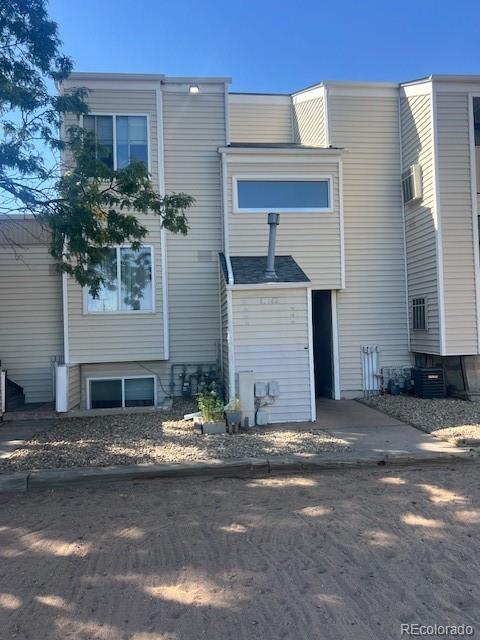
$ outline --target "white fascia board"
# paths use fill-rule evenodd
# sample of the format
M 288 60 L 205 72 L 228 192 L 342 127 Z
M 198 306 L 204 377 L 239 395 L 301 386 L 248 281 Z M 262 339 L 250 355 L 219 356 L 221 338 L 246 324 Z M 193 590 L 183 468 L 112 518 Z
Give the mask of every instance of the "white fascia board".
M 228 93 L 230 104 L 270 104 L 291 105 L 291 96 L 286 94 L 285 95 L 273 94 L 242 94 Z
M 398 96 L 399 88 L 399 84 L 389 83 L 349 83 L 325 82 L 324 84 L 330 95 L 337 96 L 364 97 L 390 97 L 395 98 Z
M 403 98 L 418 96 L 430 95 L 432 83 L 430 79 L 425 80 L 425 81 L 412 84 L 404 85 L 400 86 L 400 97 Z
M 297 104 L 321 97 L 324 97 L 325 92 L 325 88 L 323 85 L 321 85 L 296 93 L 292 95 L 292 100 L 293 104 Z
M 287 289 L 300 288 L 307 289 L 311 287 L 311 282 L 264 282 L 266 283 L 250 284 L 227 284 L 226 286 L 227 290 L 235 291 L 238 290 L 258 290 L 281 289 Z

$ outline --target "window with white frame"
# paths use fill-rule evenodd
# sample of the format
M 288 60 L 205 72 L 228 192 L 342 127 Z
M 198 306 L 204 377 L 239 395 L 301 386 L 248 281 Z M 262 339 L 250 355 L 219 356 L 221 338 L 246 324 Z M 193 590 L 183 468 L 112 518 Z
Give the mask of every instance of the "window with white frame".
M 134 407 L 143 406 L 155 406 L 155 379 L 153 375 L 146 377 L 128 377 L 105 379 L 93 379 L 89 380 L 89 409 Z
M 234 198 L 235 210 L 239 212 L 264 212 L 268 211 L 281 212 L 308 212 L 329 211 L 331 207 L 331 182 L 329 178 L 296 179 L 234 178 Z
M 152 259 L 152 247 L 145 246 L 137 250 L 127 247 L 114 247 L 109 249 L 98 269 L 104 280 L 96 298 L 89 291 L 87 295 L 87 312 L 92 313 L 109 313 L 148 312 L 153 310 Z
M 148 134 L 147 117 L 139 115 L 86 115 L 83 119 L 84 128 L 94 133 L 96 140 L 96 159 L 103 161 L 109 168 L 118 169 L 126 167 L 133 160 L 144 162 L 148 167 Z
M 425 297 L 412 298 L 412 329 L 415 331 L 427 331 L 427 305 Z

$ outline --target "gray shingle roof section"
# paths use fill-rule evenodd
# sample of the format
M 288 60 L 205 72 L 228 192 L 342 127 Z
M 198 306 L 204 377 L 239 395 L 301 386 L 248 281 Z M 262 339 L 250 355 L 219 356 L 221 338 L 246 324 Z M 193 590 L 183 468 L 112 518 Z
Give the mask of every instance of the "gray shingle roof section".
M 267 262 L 267 256 L 231 256 L 230 258 L 234 279 L 234 284 L 256 284 L 289 283 L 303 283 L 307 286 L 310 281 L 307 276 L 295 261 L 292 256 L 275 256 L 275 268 L 278 278 L 275 280 L 265 280 L 265 273 Z M 220 262 L 226 283 L 228 281 L 228 276 L 226 263 L 224 255 L 220 254 Z

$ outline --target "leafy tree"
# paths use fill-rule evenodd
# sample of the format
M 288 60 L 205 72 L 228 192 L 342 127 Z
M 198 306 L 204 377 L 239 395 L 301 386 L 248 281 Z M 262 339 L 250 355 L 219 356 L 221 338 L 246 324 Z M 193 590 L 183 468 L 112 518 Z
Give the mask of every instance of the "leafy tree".
M 65 140 L 60 138 L 59 132 L 67 114 L 79 115 L 88 113 L 87 93 L 82 87 L 59 95 L 54 91 L 54 83 L 61 83 L 72 72 L 72 61 L 61 52 L 61 44 L 56 23 L 49 19 L 45 0 L 2 0 L 0 7 L 0 124 L 2 135 L 0 142 L 0 219 L 11 219 L 11 214 L 30 213 L 51 232 L 50 253 L 58 261 L 59 269 L 69 274 L 96 295 L 104 279 L 99 268 L 110 244 L 131 243 L 133 248 L 138 248 L 148 232 L 136 214 L 152 214 L 159 217 L 163 226 L 173 232 L 186 234 L 188 229 L 186 212 L 195 200 L 185 193 L 161 195 L 154 190 L 146 165 L 136 160 L 124 168 L 115 170 L 101 160 L 94 134 L 77 126 L 69 129 Z M 65 171 L 60 171 L 59 153 L 70 159 Z M 0 233 L 6 234 L 5 225 L 0 225 Z

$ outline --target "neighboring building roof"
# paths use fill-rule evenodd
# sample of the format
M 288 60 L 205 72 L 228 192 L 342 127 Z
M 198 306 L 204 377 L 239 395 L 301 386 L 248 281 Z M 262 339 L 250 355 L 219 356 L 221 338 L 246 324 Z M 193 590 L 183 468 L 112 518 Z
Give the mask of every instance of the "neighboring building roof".
M 309 279 L 293 258 L 292 256 L 275 256 L 275 269 L 278 276 L 276 280 L 265 280 L 265 273 L 267 261 L 267 256 L 231 256 L 230 259 L 235 285 L 256 284 L 293 283 L 310 283 Z M 225 257 L 222 252 L 219 257 L 225 279 L 228 283 L 228 272 Z

